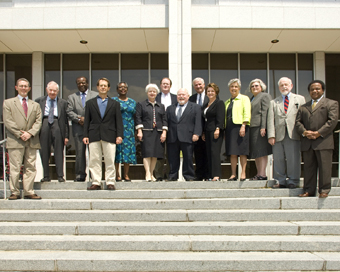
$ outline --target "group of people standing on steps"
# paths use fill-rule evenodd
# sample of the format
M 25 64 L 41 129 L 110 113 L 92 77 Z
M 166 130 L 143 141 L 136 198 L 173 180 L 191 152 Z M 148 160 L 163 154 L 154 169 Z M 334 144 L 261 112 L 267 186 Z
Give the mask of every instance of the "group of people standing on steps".
M 160 88 L 155 84 L 148 84 L 145 89 L 147 99 L 138 103 L 128 97 L 128 84 L 122 81 L 117 84 L 118 97 L 109 98 L 110 82 L 106 77 L 97 80 L 97 92 L 89 90 L 87 77 L 77 77 L 76 82 L 79 91 L 69 96 L 67 101 L 58 97 L 59 85 L 53 81 L 49 82 L 46 87 L 47 95 L 39 98 L 34 102 L 27 97 L 31 88 L 29 81 L 23 78 L 17 80 L 15 87 L 19 96 L 4 101 L 3 114 L 7 135 L 7 147 L 9 151 L 11 201 L 21 197 L 18 182 L 21 163 L 25 162 L 23 179 L 24 197 L 30 199 L 42 199 L 33 191 L 33 184 L 36 172 L 35 165 L 35 152 L 39 148 L 45 177 L 40 182 L 49 182 L 49 159 L 53 145 L 59 183 L 65 181 L 63 171 L 63 150 L 69 139 L 69 131 L 68 120 L 71 120 L 76 153 L 76 182 L 86 181 L 86 145 L 89 145 L 89 167 L 92 183 L 88 190 L 101 190 L 102 158 L 104 156 L 106 189 L 115 190 L 115 181 L 130 181 L 129 172 L 129 164 L 136 164 L 136 150 L 135 139 L 140 140 L 146 181 L 176 181 L 179 177 L 181 151 L 183 159 L 182 173 L 185 181 L 204 180 L 218 181 L 221 177 L 221 164 L 220 155 L 223 141 L 225 138 L 225 154 L 231 158 L 231 175 L 228 180 L 233 182 L 238 179 L 236 171 L 238 157 L 240 157 L 241 174 L 240 181 L 246 180 L 246 170 L 247 158 L 255 159 L 257 174 L 249 180 L 267 180 L 266 169 L 269 154 L 273 154 L 274 162 L 273 175 L 277 183 L 272 188 L 296 188 L 300 179 L 301 149 L 304 161 L 304 192 L 301 197 L 315 196 L 317 185 L 317 175 L 319 171 L 319 197 L 327 197 L 331 187 L 331 165 L 334 146 L 333 132 L 338 120 L 338 102 L 325 97 L 325 83 L 319 80 L 313 80 L 307 87 L 312 100 L 306 103 L 303 96 L 292 93 L 293 85 L 291 79 L 283 77 L 277 82 L 281 95 L 273 100 L 266 90 L 266 85 L 259 79 L 252 80 L 248 86 L 253 95 L 252 99 L 240 93 L 241 81 L 236 78 L 229 81 L 228 85 L 231 96 L 225 103 L 219 99 L 220 88 L 214 83 L 205 84 L 203 78 L 195 78 L 192 83 L 196 93 L 190 96 L 188 89 L 182 88 L 177 91 L 177 95 L 170 93 L 172 82 L 167 76 L 160 81 Z M 116 170 L 120 162 L 124 165 L 124 172 L 122 176 Z M 195 158 L 196 170 L 192 159 Z

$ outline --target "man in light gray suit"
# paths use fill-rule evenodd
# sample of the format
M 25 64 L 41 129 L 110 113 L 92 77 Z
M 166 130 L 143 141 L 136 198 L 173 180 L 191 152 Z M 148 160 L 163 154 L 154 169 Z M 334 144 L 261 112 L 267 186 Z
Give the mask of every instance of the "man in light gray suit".
M 85 111 L 85 102 L 97 96 L 99 94 L 88 89 L 88 79 L 84 76 L 76 78 L 76 83 L 79 91 L 73 94 L 69 95 L 68 99 L 68 103 L 67 112 L 68 116 L 72 122 L 72 130 L 74 138 L 76 154 L 76 162 L 75 167 L 76 173 L 76 177 L 74 181 L 80 182 L 84 182 L 86 178 L 86 171 L 85 173 L 86 165 L 86 157 L 85 153 L 86 149 L 86 146 L 83 142 L 83 130 Z
M 296 115 L 300 106 L 305 103 L 305 99 L 303 96 L 291 93 L 293 86 L 291 79 L 282 76 L 278 82 L 278 84 L 281 95 L 270 102 L 270 106 L 268 112 L 267 122 L 268 136 L 268 141 L 272 146 L 274 162 L 274 178 L 278 183 L 273 186 L 273 188 L 288 188 L 293 189 L 299 184 L 301 170 L 300 167 L 301 162 L 300 147 L 300 135 L 296 132 L 295 123 Z

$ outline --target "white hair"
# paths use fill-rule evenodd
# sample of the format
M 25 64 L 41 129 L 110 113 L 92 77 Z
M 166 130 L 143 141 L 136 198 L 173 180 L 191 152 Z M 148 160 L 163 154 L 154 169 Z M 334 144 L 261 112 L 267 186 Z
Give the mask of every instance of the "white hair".
M 286 77 L 281 77 L 278 81 L 278 86 L 280 86 L 280 81 L 284 79 L 286 79 L 290 81 L 290 84 L 292 84 L 292 80 L 290 78 Z
M 231 79 L 228 83 L 228 87 L 230 87 L 230 85 L 236 82 L 238 85 L 240 89 L 241 87 L 241 81 L 237 78 L 233 78 L 235 79 Z
M 148 93 L 149 89 L 155 89 L 157 92 L 158 94 L 160 91 L 157 85 L 152 83 L 150 84 L 148 84 L 145 89 L 145 92 Z
M 48 82 L 48 83 L 46 87 L 49 89 L 49 87 L 51 84 L 55 84 L 56 85 L 58 90 L 59 90 L 59 86 L 55 81 L 52 81 Z
M 199 77 L 197 77 L 193 80 L 192 84 L 193 83 L 194 86 L 195 82 L 196 81 L 200 80 L 202 84 L 206 84 L 204 83 L 204 79 Z

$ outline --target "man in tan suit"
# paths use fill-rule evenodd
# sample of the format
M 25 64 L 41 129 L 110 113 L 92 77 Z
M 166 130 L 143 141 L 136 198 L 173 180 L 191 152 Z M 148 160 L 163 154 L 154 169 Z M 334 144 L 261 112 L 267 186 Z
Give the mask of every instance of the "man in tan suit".
M 300 151 L 300 137 L 295 128 L 295 121 L 297 112 L 300 106 L 305 103 L 305 99 L 303 96 L 292 93 L 293 85 L 291 79 L 283 77 L 278 81 L 278 85 L 281 95 L 270 102 L 267 119 L 268 141 L 272 146 L 272 149 L 274 161 L 273 174 L 274 178 L 278 183 L 273 186 L 273 188 L 287 188 L 294 189 L 299 183 L 301 170 L 300 169 L 301 160 Z
M 299 195 L 301 197 L 315 196 L 317 184 L 317 173 L 319 169 L 319 197 L 323 198 L 327 197 L 331 187 L 332 158 L 334 146 L 333 131 L 337 124 L 338 120 L 338 102 L 324 97 L 325 83 L 320 80 L 313 80 L 308 86 L 308 90 L 312 100 L 301 106 L 297 114 L 296 121 L 296 128 L 298 133 L 302 136 L 301 141 L 301 151 L 303 152 L 304 166 L 304 193 Z
M 3 106 L 3 114 L 4 124 L 6 128 L 7 136 L 7 147 L 9 156 L 10 176 L 10 183 L 11 195 L 8 200 L 13 200 L 20 199 L 19 176 L 22 163 L 24 163 L 23 186 L 25 199 L 41 199 L 41 197 L 36 195 L 33 189 L 34 181 L 36 174 L 36 168 L 35 166 L 37 149 L 40 149 L 39 132 L 41 127 L 42 119 L 40 105 L 32 100 L 28 99 L 28 94 L 31 89 L 29 81 L 23 77 L 17 80 L 15 88 L 18 92 L 18 96 L 16 97 L 5 100 Z

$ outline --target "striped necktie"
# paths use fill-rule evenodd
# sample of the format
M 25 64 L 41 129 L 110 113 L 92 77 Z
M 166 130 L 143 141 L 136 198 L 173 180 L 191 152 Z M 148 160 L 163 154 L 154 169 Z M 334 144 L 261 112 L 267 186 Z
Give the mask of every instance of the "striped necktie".
M 28 108 L 26 100 L 26 98 L 23 98 L 22 100 L 22 104 L 25 115 L 27 117 Z
M 288 96 L 285 96 L 284 107 L 285 113 L 287 114 L 288 107 L 289 105 L 289 101 Z

